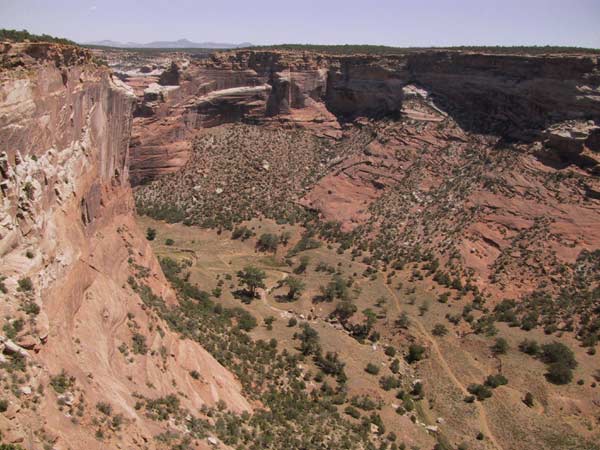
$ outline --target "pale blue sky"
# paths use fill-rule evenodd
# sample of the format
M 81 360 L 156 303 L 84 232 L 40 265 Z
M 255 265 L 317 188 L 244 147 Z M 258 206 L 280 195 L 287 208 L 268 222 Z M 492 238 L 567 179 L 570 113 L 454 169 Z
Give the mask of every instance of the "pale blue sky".
M 273 0 L 147 0 L 141 1 L 119 0 L 0 0 L 0 28 L 24 28 L 34 33 L 47 33 L 69 38 L 80 42 L 105 39 L 142 42 L 186 38 L 193 41 L 250 42 L 257 44 L 288 43 L 321 43 L 326 44 L 363 43 L 405 46 L 492 45 L 564 45 L 600 47 L 600 0 L 505 0 L 497 1 L 475 0 L 394 0 L 305 0 L 295 1 Z

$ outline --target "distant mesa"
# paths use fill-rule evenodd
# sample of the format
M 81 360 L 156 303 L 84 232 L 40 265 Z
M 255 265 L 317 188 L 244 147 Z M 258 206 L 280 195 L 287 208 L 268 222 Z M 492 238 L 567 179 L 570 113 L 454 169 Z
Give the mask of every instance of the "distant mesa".
M 126 42 L 126 43 L 110 40 L 104 40 L 81 43 L 84 45 L 93 45 L 109 47 L 124 48 L 194 48 L 227 49 L 240 48 L 252 46 L 252 44 L 246 42 L 237 44 L 212 42 L 195 42 L 185 39 L 180 39 L 176 41 L 155 41 L 147 43 Z

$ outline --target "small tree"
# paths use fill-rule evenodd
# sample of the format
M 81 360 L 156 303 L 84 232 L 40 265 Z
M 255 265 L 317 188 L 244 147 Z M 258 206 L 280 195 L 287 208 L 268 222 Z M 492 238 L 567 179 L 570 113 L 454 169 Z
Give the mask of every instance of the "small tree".
M 523 402 L 530 408 L 534 406 L 534 398 L 531 392 L 527 392 L 524 397 Z
M 492 351 L 495 355 L 506 354 L 509 348 L 509 345 L 505 338 L 496 338 L 495 342 L 491 348 Z
M 279 239 L 276 235 L 269 233 L 265 233 L 260 236 L 257 242 L 257 247 L 260 251 L 269 252 L 274 252 L 277 250 Z
M 285 231 L 281 233 L 279 237 L 279 241 L 283 246 L 287 246 L 291 237 L 291 232 L 289 231 Z
M 294 270 L 294 273 L 298 275 L 304 273 L 306 270 L 308 266 L 310 259 L 308 256 L 304 255 L 300 257 L 299 264 Z
M 395 323 L 397 327 L 404 329 L 408 329 L 409 325 L 410 325 L 410 321 L 406 312 L 402 312 L 398 318 Z
M 272 326 L 275 321 L 276 320 L 274 316 L 269 316 L 265 318 L 264 317 L 264 322 L 267 329 L 267 330 L 271 331 L 273 327 Z
M 148 227 L 146 231 L 146 236 L 147 240 L 152 241 L 155 239 L 156 235 L 157 234 L 155 229 Z
M 257 293 L 257 289 L 266 287 L 264 283 L 266 276 L 265 272 L 253 266 L 246 266 L 243 271 L 239 271 L 237 275 L 239 280 L 239 286 L 245 286 L 249 296 L 252 298 L 255 298 Z
M 378 374 L 380 370 L 378 366 L 372 363 L 368 363 L 365 369 L 366 372 L 372 375 L 376 375 Z
M 557 362 L 549 365 L 548 370 L 546 376 L 549 381 L 555 384 L 567 384 L 571 382 L 573 377 L 572 369 L 569 366 L 562 362 Z
M 288 286 L 289 290 L 286 298 L 290 301 L 293 301 L 299 298 L 305 288 L 305 283 L 298 278 L 294 277 L 289 277 L 285 279 L 284 283 Z
M 357 309 L 356 305 L 348 301 L 342 301 L 337 304 L 335 309 L 332 314 L 336 316 L 342 322 L 347 321 L 352 315 L 356 313 Z
M 447 327 L 444 325 L 439 323 L 435 325 L 432 331 L 432 334 L 436 336 L 443 336 L 447 335 L 448 331 Z
M 541 358 L 546 364 L 561 363 L 570 368 L 573 369 L 578 365 L 573 352 L 570 348 L 563 344 L 555 341 L 549 344 L 546 344 L 541 347 Z
M 525 339 L 519 345 L 519 350 L 527 354 L 534 356 L 538 355 L 540 351 L 540 345 L 536 342 L 538 341 Z
M 416 344 L 411 344 L 409 347 L 409 353 L 406 358 L 409 363 L 420 361 L 423 357 L 424 351 L 425 353 L 425 349 L 423 346 Z

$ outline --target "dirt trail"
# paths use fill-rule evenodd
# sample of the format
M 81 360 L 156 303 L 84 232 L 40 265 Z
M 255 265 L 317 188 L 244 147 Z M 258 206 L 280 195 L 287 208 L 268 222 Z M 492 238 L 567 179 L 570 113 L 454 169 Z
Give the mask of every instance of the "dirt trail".
M 414 322 L 419 331 L 429 343 L 431 348 L 435 354 L 445 372 L 452 381 L 460 390 L 465 396 L 470 395 L 467 389 L 461 381 L 456 377 L 446 360 L 436 341 L 433 337 L 427 330 L 419 319 L 414 318 Z M 497 450 L 503 450 L 503 449 L 494 436 L 488 422 L 487 414 L 480 402 L 476 401 L 474 404 L 478 410 L 479 416 L 479 424 L 482 431 L 490 440 L 490 441 Z M 396 294 L 388 285 L 384 285 L 391 294 L 398 312 L 401 312 L 400 304 Z
M 277 312 L 281 315 L 283 315 L 291 314 L 285 310 L 276 307 L 271 305 L 268 301 L 267 297 L 277 286 L 278 288 L 279 283 L 286 279 L 290 275 L 285 272 L 281 272 L 281 276 L 277 283 L 266 289 L 260 289 L 258 290 L 260 297 L 261 301 L 270 309 Z

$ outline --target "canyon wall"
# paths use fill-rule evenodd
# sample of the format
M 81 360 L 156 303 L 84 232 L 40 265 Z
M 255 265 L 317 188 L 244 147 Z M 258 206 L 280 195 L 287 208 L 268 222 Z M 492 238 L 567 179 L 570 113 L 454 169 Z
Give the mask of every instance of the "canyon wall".
M 235 412 L 250 409 L 235 378 L 195 342 L 179 339 L 131 287 L 131 279 L 139 278 L 168 303 L 175 299 L 146 240 L 138 230 L 133 217 L 133 200 L 129 183 L 129 142 L 135 95 L 106 68 L 96 64 L 88 52 L 79 48 L 44 44 L 1 44 L 0 48 L 0 296 L 2 300 L 2 366 L 16 372 L 12 387 L 4 386 L 2 397 L 8 401 L 8 411 L 0 416 L 0 429 L 5 442 L 19 442 L 26 448 L 40 449 L 49 442 L 55 448 L 104 448 L 117 445 L 127 448 L 154 448 L 153 436 L 165 430 L 165 425 L 152 421 L 134 407 L 137 397 L 156 398 L 183 392 L 181 405 L 192 410 L 224 400 Z M 119 429 L 106 429 L 103 441 L 94 436 L 98 404 L 107 403 L 125 419 Z M 62 373 L 71 381 L 64 392 L 51 388 L 49 382 Z M 147 349 L 132 352 L 134 336 L 143 340 Z M 190 371 L 198 371 L 200 377 L 190 377 Z M 15 365 L 24 359 L 25 367 Z M 75 406 L 82 414 L 74 415 Z
M 193 63 L 182 72 L 179 87 L 163 87 L 158 100 L 152 95 L 147 116 L 139 118 L 139 130 L 133 142 L 131 171 L 133 184 L 153 179 L 157 175 L 176 171 L 188 158 L 190 141 L 198 130 L 227 122 L 270 123 L 308 128 L 320 137 L 340 138 L 340 123 L 359 117 L 377 117 L 402 114 L 407 85 L 427 90 L 428 95 L 467 131 L 490 133 L 511 139 L 530 140 L 537 138 L 548 126 L 570 120 L 583 121 L 600 117 L 600 65 L 597 56 L 532 56 L 484 54 L 449 51 L 426 51 L 394 56 L 359 55 L 351 56 L 328 56 L 302 52 L 257 51 L 244 50 L 212 54 L 208 59 Z
M 511 55 L 450 51 L 420 51 L 394 56 L 361 55 L 327 56 L 312 53 L 241 50 L 214 54 L 183 69 L 179 86 L 163 87 L 163 99 L 151 101 L 154 113 L 133 122 L 142 137 L 133 147 L 131 170 L 134 185 L 157 179 L 135 191 L 138 203 L 149 210 L 180 208 L 189 221 L 201 221 L 215 213 L 215 207 L 202 209 L 203 202 L 215 196 L 215 186 L 204 191 L 198 174 L 223 186 L 240 186 L 247 180 L 274 183 L 262 196 L 282 199 L 282 211 L 286 202 L 318 213 L 322 220 L 338 222 L 343 231 L 357 234 L 386 260 L 411 257 L 405 253 L 414 248 L 430 251 L 445 264 L 454 257 L 470 271 L 479 288 L 492 290 L 499 296 L 521 296 L 542 283 L 550 272 L 558 273 L 553 278 L 556 289 L 572 283 L 567 266 L 577 264 L 597 248 L 600 192 L 600 71 L 598 55 Z M 317 137 L 318 144 L 299 139 L 276 150 L 276 138 L 259 145 L 238 136 L 219 145 L 219 129 L 211 134 L 210 127 L 230 122 L 257 124 L 260 131 L 295 129 L 299 135 Z M 316 165 L 304 163 L 291 172 L 295 175 L 310 167 L 319 180 L 292 188 L 291 174 L 282 173 L 296 157 L 309 161 L 322 149 L 334 149 Z M 222 203 L 232 210 L 250 214 L 273 214 L 273 207 L 245 211 L 236 190 Z M 270 171 L 254 173 L 239 162 L 254 157 L 258 168 L 266 162 Z M 233 150 L 221 169 L 214 172 L 212 163 Z M 188 159 L 194 137 L 199 136 L 192 158 Z M 158 176 L 180 170 L 169 178 Z

